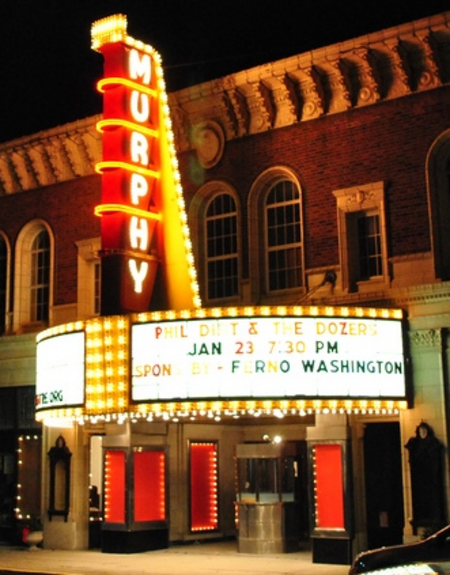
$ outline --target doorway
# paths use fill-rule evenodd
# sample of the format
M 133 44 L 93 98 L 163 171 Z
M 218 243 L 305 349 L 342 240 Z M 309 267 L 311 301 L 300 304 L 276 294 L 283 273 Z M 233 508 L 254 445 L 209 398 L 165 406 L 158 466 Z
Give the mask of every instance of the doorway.
M 102 435 L 92 435 L 90 438 L 90 452 L 89 475 L 89 549 L 97 549 L 101 547 L 101 532 L 103 513 L 103 472 Z
M 365 492 L 367 527 L 367 544 L 369 549 L 385 546 L 399 544 L 403 542 L 404 517 L 400 430 L 398 422 L 387 422 L 385 423 L 370 423 L 366 425 L 364 435 L 364 454 Z

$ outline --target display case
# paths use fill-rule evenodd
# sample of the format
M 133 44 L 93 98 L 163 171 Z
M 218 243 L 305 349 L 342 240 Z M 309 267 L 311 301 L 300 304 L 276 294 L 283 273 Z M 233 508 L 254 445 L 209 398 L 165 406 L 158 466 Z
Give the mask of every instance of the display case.
M 168 527 L 166 495 L 166 452 L 164 448 L 135 446 L 128 447 L 104 447 L 104 519 L 102 527 L 102 552 L 125 553 L 168 547 Z
M 299 504 L 296 500 L 295 481 L 298 474 L 295 445 L 287 444 L 258 443 L 238 445 L 236 451 L 237 473 L 237 489 L 236 500 L 239 532 L 238 547 L 240 552 L 261 554 L 293 551 L 298 548 L 300 533 Z
M 190 491 L 190 531 L 194 533 L 210 532 L 217 531 L 219 526 L 219 521 L 218 502 L 219 498 L 218 487 L 218 446 L 216 441 L 205 442 L 191 441 L 189 445 L 190 471 L 190 479 L 189 483 Z
M 352 557 L 352 494 L 350 468 L 350 449 L 347 441 L 315 441 L 309 443 L 309 475 L 311 520 L 310 518 L 313 562 L 317 563 L 350 564 Z

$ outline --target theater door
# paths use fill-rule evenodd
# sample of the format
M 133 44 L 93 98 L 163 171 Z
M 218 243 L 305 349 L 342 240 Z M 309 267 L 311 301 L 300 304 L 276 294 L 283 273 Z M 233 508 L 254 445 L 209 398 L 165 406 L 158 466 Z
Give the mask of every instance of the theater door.
M 384 546 L 398 544 L 403 542 L 404 515 L 403 510 L 403 490 L 402 479 L 400 430 L 398 422 L 385 422 L 381 423 L 369 423 L 365 426 L 364 439 L 365 500 L 366 504 L 367 532 L 367 545 L 369 549 Z

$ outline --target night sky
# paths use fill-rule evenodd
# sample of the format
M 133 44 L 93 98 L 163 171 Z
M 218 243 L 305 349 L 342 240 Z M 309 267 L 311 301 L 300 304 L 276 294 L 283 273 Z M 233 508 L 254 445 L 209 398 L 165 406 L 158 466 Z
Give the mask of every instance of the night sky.
M 102 74 L 102 57 L 90 49 L 90 29 L 93 21 L 119 12 L 128 16 L 128 31 L 131 36 L 154 46 L 162 56 L 168 90 L 173 91 L 250 67 L 293 55 L 442 12 L 450 10 L 450 0 L 151 0 L 0 0 L 0 143 L 101 112 L 101 100 L 95 89 L 95 84 Z

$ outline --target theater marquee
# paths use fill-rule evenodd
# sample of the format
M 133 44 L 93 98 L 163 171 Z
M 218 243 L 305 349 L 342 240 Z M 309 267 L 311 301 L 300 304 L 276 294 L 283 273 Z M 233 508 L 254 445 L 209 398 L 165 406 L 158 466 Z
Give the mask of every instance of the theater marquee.
M 405 372 L 401 321 L 391 319 L 331 318 L 322 317 L 262 317 L 215 319 L 146 323 L 134 325 L 131 332 L 132 374 L 132 399 L 136 401 L 160 401 L 208 398 L 223 398 L 364 397 L 405 397 Z
M 161 418 L 166 419 L 257 415 L 262 413 L 299 415 L 315 412 L 394 412 L 407 407 L 407 379 L 403 337 L 403 318 L 401 310 L 305 306 L 279 307 L 222 308 L 158 312 L 100 317 L 50 328 L 39 334 L 37 353 L 37 419 L 68 418 L 80 421 L 91 419 Z

